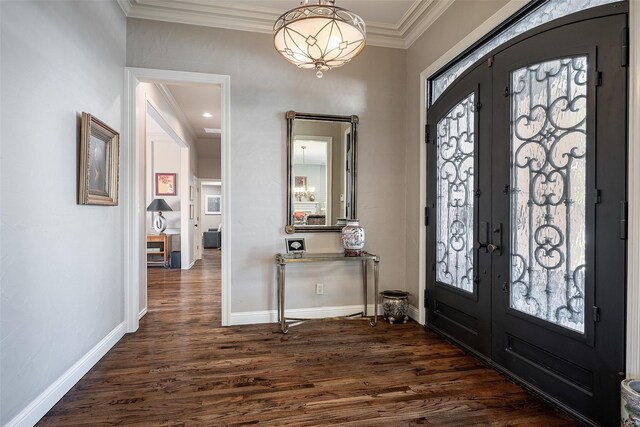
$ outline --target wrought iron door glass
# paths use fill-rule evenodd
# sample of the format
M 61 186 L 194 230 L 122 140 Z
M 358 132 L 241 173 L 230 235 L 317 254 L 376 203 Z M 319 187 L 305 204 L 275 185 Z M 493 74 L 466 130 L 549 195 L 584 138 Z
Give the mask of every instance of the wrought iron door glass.
M 474 165 L 475 151 L 474 116 L 475 94 L 471 93 L 451 109 L 437 124 L 437 209 L 436 246 L 436 280 L 440 282 L 473 293 L 473 272 L 474 186 Z
M 578 332 L 584 332 L 584 320 L 586 220 L 587 127 L 587 56 L 579 56 L 540 63 L 516 70 L 511 73 L 511 249 L 512 257 L 510 291 L 510 306 L 514 309 Z
M 477 61 L 494 49 L 523 33 L 553 20 L 587 9 L 619 1 L 621 0 L 550 0 L 542 4 L 510 26 L 493 37 L 456 63 L 437 77 L 431 83 L 431 103 L 435 102 L 446 89 L 465 71 Z

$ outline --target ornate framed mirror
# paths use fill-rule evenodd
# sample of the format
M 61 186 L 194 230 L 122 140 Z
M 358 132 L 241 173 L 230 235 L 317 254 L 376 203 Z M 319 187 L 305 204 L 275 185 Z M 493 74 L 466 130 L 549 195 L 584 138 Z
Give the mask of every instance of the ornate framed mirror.
M 287 133 L 287 223 L 285 229 L 288 234 L 300 232 L 340 232 L 346 223 L 346 218 L 356 218 L 357 144 L 357 127 L 359 120 L 358 116 L 344 116 L 302 113 L 291 111 L 286 113 Z

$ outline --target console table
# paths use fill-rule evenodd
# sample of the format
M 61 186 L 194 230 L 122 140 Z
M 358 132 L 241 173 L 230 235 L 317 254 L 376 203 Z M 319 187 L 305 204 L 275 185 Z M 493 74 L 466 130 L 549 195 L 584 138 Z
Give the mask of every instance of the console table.
M 278 305 L 278 322 L 283 333 L 287 333 L 289 328 L 310 321 L 323 319 L 318 319 L 290 318 L 285 316 L 285 295 L 286 283 L 285 276 L 287 264 L 301 264 L 319 262 L 360 262 L 362 266 L 364 306 L 363 311 L 346 316 L 337 317 L 341 319 L 358 317 L 367 318 L 367 291 L 368 287 L 367 272 L 368 263 L 373 263 L 374 277 L 374 310 L 373 319 L 369 318 L 369 322 L 371 326 L 375 326 L 377 322 L 378 302 L 379 262 L 381 257 L 369 253 L 363 252 L 361 256 L 346 256 L 342 253 L 302 254 L 276 254 L 275 261 L 277 267 Z
M 169 262 L 171 250 L 171 235 L 167 234 L 161 234 L 157 235 L 147 235 L 147 265 L 159 265 L 165 267 L 169 266 Z

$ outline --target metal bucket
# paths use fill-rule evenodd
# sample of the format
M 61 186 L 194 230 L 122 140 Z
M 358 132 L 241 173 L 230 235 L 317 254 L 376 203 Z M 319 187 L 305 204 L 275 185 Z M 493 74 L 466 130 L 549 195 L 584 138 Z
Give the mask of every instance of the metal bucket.
M 382 300 L 382 304 L 384 315 L 384 319 L 388 321 L 391 324 L 398 322 L 406 323 L 408 320 L 408 297 L 411 293 L 398 290 L 388 290 L 380 292 L 380 297 Z

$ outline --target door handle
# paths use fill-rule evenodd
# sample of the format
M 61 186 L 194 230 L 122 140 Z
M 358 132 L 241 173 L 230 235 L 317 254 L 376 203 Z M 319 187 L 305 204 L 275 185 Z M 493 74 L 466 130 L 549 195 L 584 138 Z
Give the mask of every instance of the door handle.
M 493 253 L 497 251 L 500 251 L 500 246 L 492 243 L 487 245 L 487 249 L 489 253 Z

